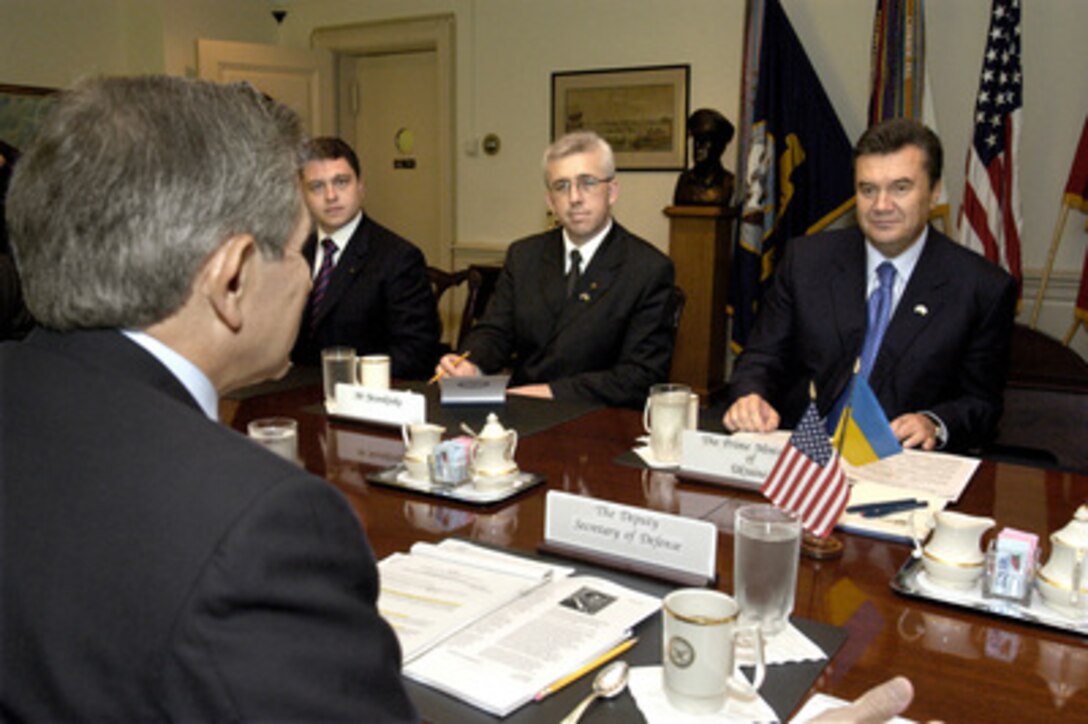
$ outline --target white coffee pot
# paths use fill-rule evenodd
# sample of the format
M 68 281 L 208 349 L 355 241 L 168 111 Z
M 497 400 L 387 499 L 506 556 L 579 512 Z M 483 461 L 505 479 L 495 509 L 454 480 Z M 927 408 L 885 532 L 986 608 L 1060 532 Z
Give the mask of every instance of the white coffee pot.
M 494 413 L 489 413 L 484 426 L 474 440 L 472 444 L 471 456 L 473 461 L 473 468 L 478 475 L 495 477 L 512 474 L 518 470 L 514 458 L 518 439 L 517 430 L 504 428 Z
M 1088 536 L 1088 505 L 1080 505 L 1070 523 L 1050 536 L 1051 552 L 1047 561 L 1038 574 L 1037 588 L 1048 605 L 1068 615 L 1079 616 L 1088 610 Z

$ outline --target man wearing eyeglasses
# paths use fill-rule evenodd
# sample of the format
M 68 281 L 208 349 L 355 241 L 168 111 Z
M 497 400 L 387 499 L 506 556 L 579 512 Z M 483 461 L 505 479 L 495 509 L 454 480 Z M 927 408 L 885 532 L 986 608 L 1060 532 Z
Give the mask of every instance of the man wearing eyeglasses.
M 611 212 L 619 191 L 612 148 L 593 132 L 576 132 L 560 138 L 545 151 L 543 162 L 547 204 L 559 222 L 559 228 L 512 243 L 485 315 L 466 338 L 462 352 L 470 353 L 468 359 L 454 354 L 443 356 L 437 369 L 456 376 L 489 374 L 512 366 L 511 393 L 556 400 L 588 400 L 612 406 L 642 407 L 650 385 L 667 379 L 675 337 L 671 323 L 674 270 L 670 258 L 614 221 Z
M 304 147 L 301 180 L 305 202 L 316 224 L 316 233 L 309 236 L 302 251 L 311 267 L 313 286 L 291 358 L 302 364 L 319 364 L 322 348 L 347 345 L 360 354 L 390 354 L 392 376 L 402 379 L 424 379 L 430 375 L 437 355 L 441 329 L 423 255 L 417 247 L 376 222 L 362 210 L 365 191 L 358 159 L 351 146 L 339 138 L 323 137 L 311 140 Z

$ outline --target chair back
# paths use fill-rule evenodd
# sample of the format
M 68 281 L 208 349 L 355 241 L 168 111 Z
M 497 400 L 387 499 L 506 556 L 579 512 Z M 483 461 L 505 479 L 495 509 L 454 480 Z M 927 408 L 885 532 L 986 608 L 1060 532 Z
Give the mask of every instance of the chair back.
M 463 349 L 463 344 L 468 333 L 482 317 L 495 288 L 501 270 L 501 266 L 483 265 L 470 265 L 467 270 L 468 293 L 462 315 L 456 349 Z

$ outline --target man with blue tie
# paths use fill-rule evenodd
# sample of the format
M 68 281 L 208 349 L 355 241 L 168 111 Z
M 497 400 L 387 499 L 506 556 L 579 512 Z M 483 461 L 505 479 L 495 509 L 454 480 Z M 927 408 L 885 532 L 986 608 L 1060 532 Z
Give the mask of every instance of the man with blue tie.
M 844 392 L 857 362 L 889 418 L 894 433 L 904 446 L 961 451 L 977 447 L 992 437 L 1002 410 L 1002 400 L 1017 293 L 1014 280 L 1006 272 L 927 225 L 930 211 L 939 196 L 943 154 L 938 137 L 915 120 L 892 119 L 867 130 L 853 150 L 858 227 L 791 240 L 775 271 L 748 344 L 738 361 L 730 383 L 730 404 L 722 421 L 729 431 L 767 431 L 796 423 L 808 401 L 809 382 L 815 383 L 820 414 L 828 414 Z
M 313 287 L 292 355 L 294 361 L 306 364 L 319 364 L 321 349 L 334 346 L 350 346 L 360 354 L 389 354 L 392 376 L 403 379 L 424 379 L 430 375 L 436 360 L 441 327 L 422 252 L 417 247 L 372 219 L 363 209 L 365 190 L 360 163 L 352 147 L 339 138 L 322 137 L 310 140 L 304 148 L 301 178 L 304 198 L 317 227 L 308 239 L 302 250 L 313 271 Z

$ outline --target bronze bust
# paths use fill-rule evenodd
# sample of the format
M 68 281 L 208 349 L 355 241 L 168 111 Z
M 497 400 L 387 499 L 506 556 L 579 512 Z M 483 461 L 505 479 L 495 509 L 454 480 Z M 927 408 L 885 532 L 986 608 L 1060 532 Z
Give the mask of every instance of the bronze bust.
M 699 205 L 728 206 L 732 201 L 734 186 L 734 175 L 721 165 L 721 156 L 734 136 L 735 130 L 733 124 L 720 113 L 711 109 L 699 109 L 692 113 L 687 122 L 688 134 L 692 137 L 693 167 L 679 175 L 674 194 L 673 205 Z

